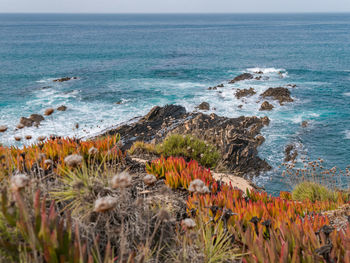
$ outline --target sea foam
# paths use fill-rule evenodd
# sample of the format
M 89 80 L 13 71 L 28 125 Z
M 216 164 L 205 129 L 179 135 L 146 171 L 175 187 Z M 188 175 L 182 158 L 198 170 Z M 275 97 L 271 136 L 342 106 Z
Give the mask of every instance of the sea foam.
M 343 133 L 345 133 L 345 138 L 350 140 L 350 130 L 347 130 Z
M 260 71 L 264 73 L 264 74 L 279 73 L 279 72 L 286 73 L 286 70 L 281 68 L 273 68 L 275 67 L 268 68 L 264 68 L 256 67 L 254 68 L 248 68 L 247 70 L 250 72 L 260 72 Z

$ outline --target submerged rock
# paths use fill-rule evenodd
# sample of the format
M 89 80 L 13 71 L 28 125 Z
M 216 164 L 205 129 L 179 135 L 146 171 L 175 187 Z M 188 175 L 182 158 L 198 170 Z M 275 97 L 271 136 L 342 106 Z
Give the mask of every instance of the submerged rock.
M 230 81 L 228 82 L 231 84 L 235 83 L 240 81 L 253 79 L 255 77 L 252 74 L 248 73 L 244 73 L 236 77 Z
M 291 94 L 290 92 L 287 88 L 281 87 L 277 87 L 275 88 L 270 88 L 268 89 L 263 93 L 260 95 L 264 98 L 265 98 L 269 97 L 279 101 L 280 105 L 283 105 L 284 102 L 291 102 L 295 101 L 291 98 Z
M 63 82 L 68 81 L 73 79 L 77 79 L 77 77 L 64 77 L 62 78 L 61 78 L 53 80 L 53 82 Z
M 256 94 L 256 91 L 252 88 L 248 88 L 250 89 L 237 89 L 236 94 L 235 92 L 235 96 L 238 100 L 239 99 L 243 97 L 252 96 Z
M 196 109 L 207 111 L 210 110 L 210 106 L 209 103 L 205 102 L 203 102 L 197 106 Z
M 219 84 L 219 85 L 207 88 L 209 89 L 207 90 L 218 90 L 216 89 L 220 88 L 224 87 L 224 84 Z
M 67 109 L 68 108 L 64 105 L 62 105 L 58 107 L 57 110 L 60 111 L 66 111 Z
M 135 141 L 140 141 L 156 143 L 161 143 L 168 134 L 175 134 L 192 135 L 213 145 L 221 152 L 223 165 L 227 170 L 243 175 L 257 175 L 259 172 L 271 169 L 270 165 L 258 156 L 257 147 L 263 142 L 263 138 L 260 134 L 261 128 L 270 123 L 267 117 L 260 118 L 255 116 L 251 117 L 227 118 L 218 116 L 213 113 L 209 115 L 201 113 L 192 112 L 188 113 L 184 107 L 176 105 L 167 105 L 163 107 L 155 107 L 144 117 L 133 123 L 126 124 L 105 133 L 111 135 L 119 133 L 123 142 L 123 150 L 128 150 Z
M 273 109 L 275 107 L 267 101 L 264 101 L 261 105 L 260 109 L 258 110 L 263 111 L 267 111 L 265 110 L 269 111 Z
M 301 125 L 304 129 L 305 128 L 308 126 L 308 122 L 306 121 L 302 121 Z

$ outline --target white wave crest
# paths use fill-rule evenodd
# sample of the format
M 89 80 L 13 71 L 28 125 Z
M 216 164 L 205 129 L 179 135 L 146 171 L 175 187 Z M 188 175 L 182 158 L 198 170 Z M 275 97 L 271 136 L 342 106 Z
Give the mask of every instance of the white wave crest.
M 350 140 L 350 130 L 347 130 L 343 133 L 345 133 L 345 138 Z
M 271 67 L 272 68 L 262 68 L 256 67 L 254 68 L 248 68 L 247 70 L 250 72 L 260 72 L 260 71 L 264 73 L 264 74 L 279 73 L 279 72 L 286 73 L 286 70 L 281 68 L 280 69 Z
M 350 96 L 350 92 L 345 92 L 347 93 L 343 93 L 343 95 L 349 97 Z

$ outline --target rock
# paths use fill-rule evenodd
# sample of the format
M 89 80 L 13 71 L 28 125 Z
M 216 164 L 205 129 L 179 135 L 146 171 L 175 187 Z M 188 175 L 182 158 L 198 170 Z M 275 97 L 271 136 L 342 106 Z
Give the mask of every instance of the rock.
M 291 102 L 295 101 L 291 98 L 290 94 L 291 95 L 290 91 L 286 88 L 281 87 L 277 87 L 275 88 L 271 88 L 267 89 L 264 93 L 261 94 L 261 97 L 265 98 L 270 97 L 274 99 L 279 101 L 280 105 L 283 105 L 284 102 Z
M 234 78 L 234 79 L 228 82 L 231 84 L 235 83 L 239 81 L 254 79 L 253 78 L 255 77 L 252 74 L 248 73 L 244 73 L 240 75 Z
M 149 113 L 143 118 L 144 121 L 148 121 L 161 122 L 165 119 L 170 117 L 175 118 L 180 118 L 184 115 L 186 114 L 186 110 L 184 107 L 176 105 L 167 105 L 163 107 L 161 107 L 157 106 L 153 107 Z
M 31 114 L 29 118 L 30 119 L 34 122 L 38 124 L 40 124 L 40 122 L 44 120 L 44 117 L 42 115 L 38 114 Z
M 32 136 L 31 135 L 27 135 L 24 137 L 28 140 L 32 139 Z
M 264 126 L 268 126 L 270 122 L 269 118 L 266 116 L 264 117 L 261 118 L 261 119 Z
M 73 79 L 77 79 L 77 77 L 64 77 L 62 78 L 61 78 L 53 80 L 53 82 L 63 82 L 68 81 Z
M 302 127 L 305 128 L 308 126 L 308 122 L 307 121 L 303 121 L 301 124 Z
M 286 86 L 294 88 L 298 86 L 295 84 L 287 84 Z
M 210 106 L 209 103 L 205 102 L 203 102 L 196 107 L 197 109 L 206 111 L 210 110 Z
M 47 108 L 46 110 L 45 108 L 44 115 L 46 116 L 50 116 L 54 111 L 54 109 L 52 108 Z
M 25 126 L 23 124 L 19 123 L 16 127 L 18 129 L 23 129 Z
M 20 120 L 20 124 L 26 127 L 30 127 L 33 126 L 34 121 L 32 119 L 24 117 L 21 117 Z
M 208 90 L 218 90 L 216 89 L 220 88 L 224 87 L 224 84 L 220 84 L 218 85 L 213 87 L 209 87 Z
M 298 150 L 297 152 L 296 148 L 294 144 L 290 144 L 286 146 L 285 151 L 285 157 L 284 161 L 286 162 L 293 161 L 297 158 L 298 154 Z
M 58 107 L 57 110 L 60 111 L 66 111 L 67 109 L 68 108 L 64 105 L 62 105 Z
M 265 110 L 269 111 L 273 109 L 274 107 L 273 105 L 266 101 L 264 101 L 261 105 L 260 109 L 258 110 L 262 111 L 266 111 Z
M 238 107 L 240 110 L 243 106 L 244 105 L 238 105 Z
M 257 72 L 253 72 L 256 74 L 263 74 L 263 71 L 255 71 Z
M 1 125 L 0 128 L 0 132 L 4 132 L 7 131 L 8 127 L 4 125 Z
M 255 139 L 257 140 L 258 146 L 262 145 L 265 141 L 265 138 L 263 136 L 259 135 L 258 136 L 257 135 Z
M 262 76 L 259 76 L 255 77 L 255 80 L 261 80 L 262 78 Z
M 176 134 L 191 135 L 214 145 L 220 150 L 222 157 L 222 165 L 229 171 L 242 175 L 256 175 L 271 168 L 265 160 L 259 158 L 257 148 L 263 142 L 263 138 L 260 133 L 261 128 L 268 124 L 270 120 L 266 117 L 260 118 L 254 116 L 250 117 L 228 118 L 219 116 L 213 113 L 209 115 L 198 112 L 187 113 L 184 107 L 173 105 L 168 105 L 163 107 L 154 107 L 147 115 L 135 122 L 126 124 L 109 131 L 102 135 L 110 134 L 108 135 L 120 134 L 123 145 L 122 150 L 128 150 L 135 141 L 143 141 L 149 143 L 160 143 L 170 134 Z
M 115 103 L 115 104 L 119 105 L 122 104 L 122 101 L 119 101 Z
M 253 88 L 248 88 L 250 89 L 237 89 L 236 94 L 235 92 L 235 96 L 238 100 L 239 99 L 243 97 L 252 96 L 257 93 L 256 92 Z

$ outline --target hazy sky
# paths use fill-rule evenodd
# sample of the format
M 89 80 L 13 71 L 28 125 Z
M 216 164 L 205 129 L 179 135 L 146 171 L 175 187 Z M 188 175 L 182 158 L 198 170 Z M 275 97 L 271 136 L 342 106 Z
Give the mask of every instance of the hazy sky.
M 44 12 L 67 13 L 219 13 L 235 13 L 246 12 L 250 13 L 261 12 L 350 12 L 350 0 L 0 0 L 0 13 L 13 12 Z

